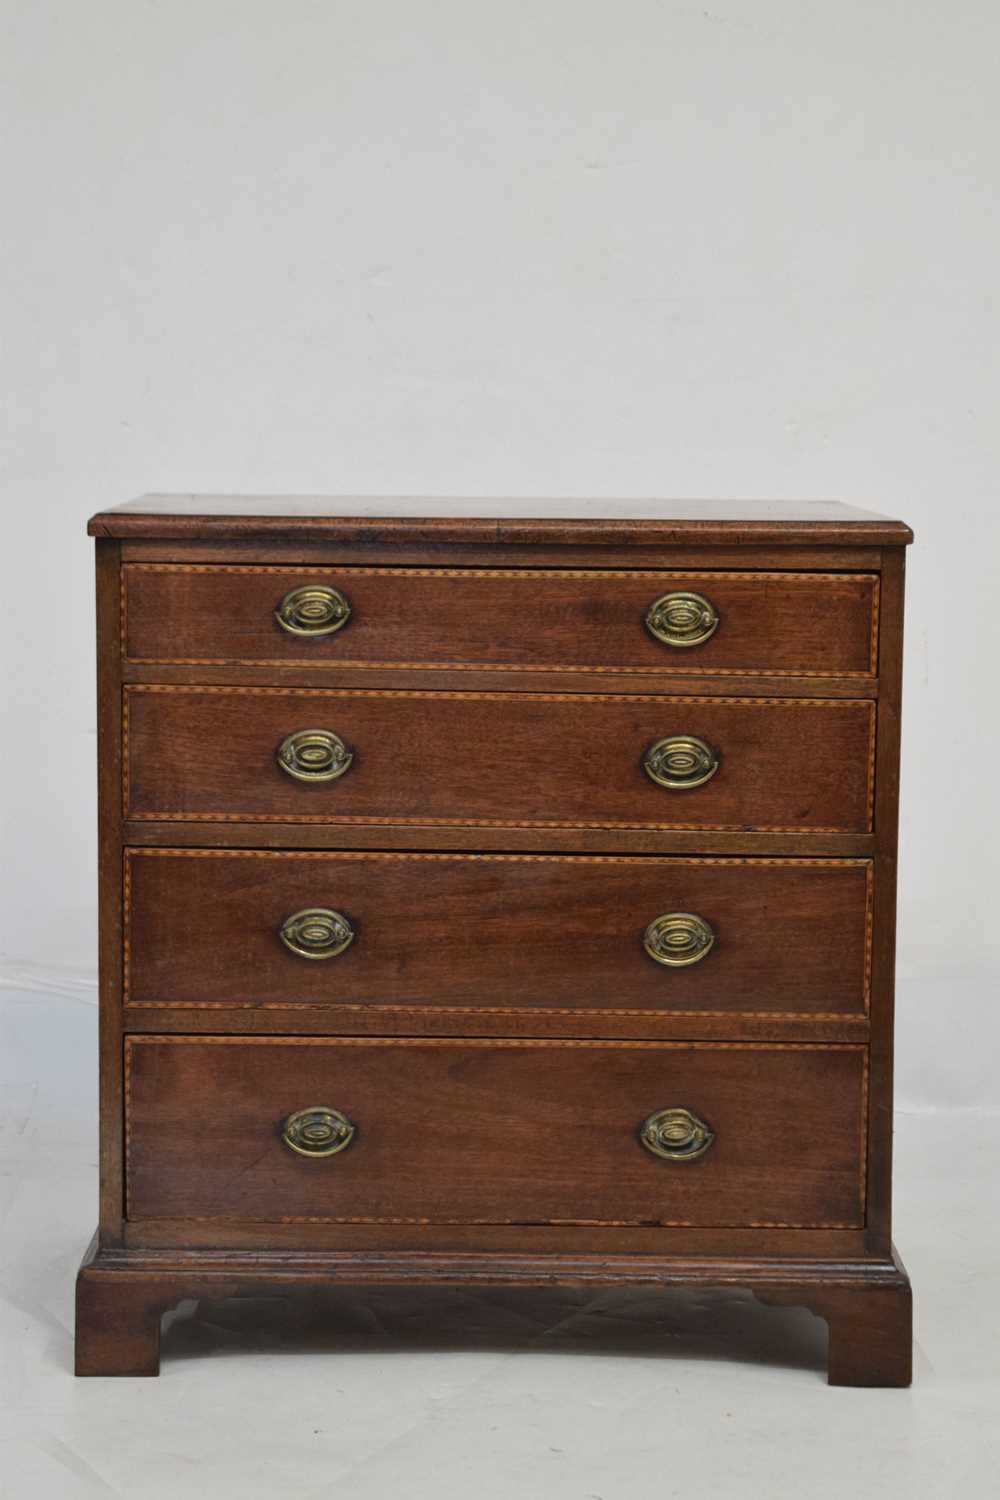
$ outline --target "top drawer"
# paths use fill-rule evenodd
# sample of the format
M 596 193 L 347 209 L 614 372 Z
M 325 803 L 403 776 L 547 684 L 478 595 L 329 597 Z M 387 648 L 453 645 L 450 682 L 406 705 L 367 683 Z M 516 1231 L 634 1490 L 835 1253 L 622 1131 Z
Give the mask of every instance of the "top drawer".
M 314 666 L 484 667 L 511 671 L 532 669 L 809 675 L 867 677 L 876 671 L 878 580 L 875 575 L 849 574 L 380 568 L 294 568 L 217 565 L 127 564 L 123 570 L 123 648 L 126 659 L 139 664 L 307 664 Z

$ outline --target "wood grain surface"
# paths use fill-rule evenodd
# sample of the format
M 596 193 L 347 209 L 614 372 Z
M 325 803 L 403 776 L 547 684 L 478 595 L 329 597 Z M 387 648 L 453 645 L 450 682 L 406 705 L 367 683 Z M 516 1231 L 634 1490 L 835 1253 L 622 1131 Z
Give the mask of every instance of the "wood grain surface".
M 834 1383 L 904 1385 L 910 1377 L 910 1290 L 891 1243 L 893 983 L 905 524 L 837 503 L 411 500 L 156 495 L 94 517 L 98 580 L 101 1032 L 100 1227 L 77 1284 L 77 1371 L 88 1374 L 155 1374 L 161 1312 L 179 1299 L 306 1283 L 747 1285 L 769 1300 L 806 1304 L 831 1323 L 830 1374 Z M 341 589 L 353 612 L 342 632 L 307 642 L 282 633 L 273 612 L 287 590 L 313 580 Z M 355 758 L 334 783 L 302 786 L 277 768 L 276 748 L 289 732 L 321 727 L 341 735 Z M 721 615 L 717 633 L 691 650 L 660 645 L 643 625 L 650 602 L 674 590 L 705 594 Z M 666 791 L 640 768 L 652 742 L 695 734 L 720 754 L 719 773 L 698 790 Z M 689 969 L 657 966 L 641 946 L 646 924 L 672 909 L 702 915 L 716 934 L 711 953 Z M 356 934 L 345 954 L 319 964 L 287 953 L 276 933 L 290 912 L 315 905 L 343 912 Z M 351 1146 L 331 1159 L 303 1160 L 280 1142 L 286 1115 L 320 1103 L 345 1111 L 358 1128 Z M 669 1106 L 694 1110 L 716 1135 L 699 1161 L 663 1162 L 640 1145 L 641 1121 Z
M 94 516 L 88 526 L 91 535 L 125 539 L 147 537 L 182 541 L 295 539 L 417 542 L 422 544 L 517 543 L 715 545 L 906 545 L 913 536 L 901 521 L 836 501 L 811 502 L 591 499 L 484 499 L 421 497 L 168 495 L 156 493 Z
M 908 1277 L 897 1255 L 857 1262 L 829 1247 L 820 1255 L 727 1254 L 717 1247 L 728 1236 L 712 1230 L 712 1249 L 708 1255 L 568 1251 L 564 1253 L 389 1250 L 377 1252 L 342 1250 L 288 1253 L 276 1248 L 257 1250 L 100 1250 L 94 1239 L 77 1279 L 76 1374 L 102 1376 L 155 1376 L 159 1371 L 161 1317 L 183 1299 L 214 1300 L 239 1295 L 273 1295 L 276 1289 L 351 1286 L 605 1287 L 682 1288 L 701 1299 L 719 1290 L 729 1301 L 734 1287 L 749 1287 L 762 1302 L 809 1308 L 829 1324 L 829 1383 L 856 1386 L 906 1386 L 911 1378 L 912 1302 Z M 804 1237 L 817 1245 L 846 1235 L 812 1230 Z
M 363 1005 L 367 1006 L 552 1008 L 679 1014 L 864 1015 L 867 1003 L 872 866 L 869 862 L 412 855 L 131 849 L 126 864 L 125 995 L 129 1006 Z M 716 939 L 705 957 L 688 967 L 668 967 L 647 956 L 642 935 L 654 917 L 676 911 L 697 913 L 709 923 Z M 356 937 L 342 954 L 320 961 L 291 954 L 278 936 L 282 921 L 297 911 L 317 907 L 338 911 L 350 922 Z
M 130 818 L 163 819 L 483 823 L 544 826 L 600 826 L 869 831 L 871 817 L 874 705 L 868 701 L 664 698 L 653 696 L 393 693 L 135 686 L 126 689 L 126 811 Z M 674 735 L 696 735 L 718 752 L 722 767 L 706 785 L 676 792 L 654 784 L 642 769 L 643 755 L 656 740 Z M 334 731 L 354 753 L 353 766 L 336 781 L 307 786 L 288 777 L 277 765 L 276 751 L 287 734 L 317 728 Z
M 761 573 L 511 569 L 327 568 L 130 564 L 123 569 L 124 656 L 132 663 L 194 665 L 214 663 L 399 666 L 461 666 L 499 670 L 549 669 L 567 673 L 583 670 L 869 676 L 876 672 L 877 576 L 870 574 Z M 676 592 L 695 592 L 711 600 L 721 623 L 701 645 L 676 647 L 656 639 L 645 626 L 646 612 L 657 598 Z M 275 612 L 285 593 L 310 584 L 336 589 L 348 600 L 352 615 L 336 633 L 310 638 L 290 634 L 279 625 Z
M 320 1219 L 449 1222 L 859 1226 L 864 1217 L 865 1048 L 587 1043 L 149 1037 L 126 1042 L 126 1108 L 129 1217 L 204 1216 L 242 1220 Z M 649 1114 L 674 1106 L 689 1109 L 716 1132 L 707 1154 L 682 1164 L 659 1159 L 641 1145 L 636 1134 Z M 294 1111 L 319 1105 L 342 1111 L 357 1128 L 353 1143 L 335 1156 L 306 1160 L 281 1142 L 282 1122 Z

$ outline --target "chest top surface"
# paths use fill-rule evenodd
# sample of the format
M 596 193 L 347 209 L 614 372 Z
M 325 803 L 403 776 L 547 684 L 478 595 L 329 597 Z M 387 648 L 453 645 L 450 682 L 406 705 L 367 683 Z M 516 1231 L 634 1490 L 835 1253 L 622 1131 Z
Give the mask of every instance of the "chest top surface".
M 373 540 L 459 542 L 702 545 L 906 545 L 913 537 L 902 521 L 840 502 L 658 500 L 317 496 L 269 496 L 149 494 L 90 518 L 89 535 L 115 539 L 161 538 L 192 541 L 273 539 L 284 534 L 300 539 Z

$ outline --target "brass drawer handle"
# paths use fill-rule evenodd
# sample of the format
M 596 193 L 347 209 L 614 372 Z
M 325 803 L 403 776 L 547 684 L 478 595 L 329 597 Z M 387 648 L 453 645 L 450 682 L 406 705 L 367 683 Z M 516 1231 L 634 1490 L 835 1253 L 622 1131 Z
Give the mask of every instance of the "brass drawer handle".
M 276 759 L 281 769 L 296 780 L 308 783 L 332 781 L 344 774 L 352 764 L 353 753 L 336 733 L 324 729 L 306 729 L 289 734 L 278 748 Z
M 650 606 L 645 618 L 646 627 L 657 640 L 671 647 L 690 647 L 700 645 L 709 639 L 718 628 L 720 617 L 716 607 L 704 596 L 691 592 L 673 592 L 660 597 Z
M 275 612 L 276 621 L 286 632 L 301 637 L 319 637 L 329 635 L 341 629 L 347 622 L 351 614 L 351 608 L 345 596 L 337 589 L 325 585 L 313 584 L 296 588 L 285 594 Z
M 640 1140 L 643 1146 L 653 1154 L 666 1160 L 680 1162 L 695 1160 L 707 1151 L 715 1139 L 714 1133 L 707 1124 L 685 1108 L 672 1108 L 659 1111 L 649 1116 L 640 1128 Z
M 293 1113 L 284 1120 L 281 1139 L 284 1145 L 297 1154 L 308 1157 L 329 1157 L 345 1149 L 355 1137 L 356 1127 L 347 1116 L 338 1110 L 322 1106 L 313 1106 Z
M 691 789 L 704 784 L 716 774 L 720 765 L 720 754 L 701 739 L 690 735 L 679 735 L 658 740 L 649 747 L 643 759 L 643 768 L 652 781 L 668 789 Z
M 325 960 L 343 953 L 354 939 L 355 933 L 346 917 L 334 910 L 322 908 L 310 908 L 296 912 L 286 918 L 279 930 L 279 938 L 291 953 L 307 959 Z
M 707 956 L 715 941 L 715 935 L 710 925 L 701 917 L 693 913 L 675 912 L 662 915 L 649 924 L 644 934 L 643 945 L 650 958 L 663 965 L 674 967 L 689 966 L 702 960 Z

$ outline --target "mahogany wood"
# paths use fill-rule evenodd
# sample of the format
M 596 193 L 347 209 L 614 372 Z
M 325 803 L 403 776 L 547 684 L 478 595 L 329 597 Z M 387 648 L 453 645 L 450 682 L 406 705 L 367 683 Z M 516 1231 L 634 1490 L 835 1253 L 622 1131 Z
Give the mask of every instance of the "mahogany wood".
M 869 831 L 873 790 L 874 706 L 868 701 L 664 698 L 566 695 L 396 693 L 133 686 L 126 689 L 126 807 L 131 818 L 229 820 L 485 823 L 545 826 L 651 826 L 737 829 Z M 336 781 L 307 786 L 289 777 L 277 764 L 276 751 L 288 734 L 303 729 L 331 729 L 354 751 L 354 765 Z M 643 772 L 642 757 L 656 740 L 678 734 L 695 734 L 719 752 L 722 766 L 709 782 L 692 789 L 666 790 Z
M 847 507 L 586 502 L 506 503 L 157 497 L 93 518 L 98 578 L 101 1026 L 101 1203 L 98 1235 L 78 1278 L 77 1367 L 82 1374 L 156 1373 L 161 1313 L 182 1298 L 337 1283 L 747 1286 L 766 1300 L 801 1303 L 828 1320 L 833 1383 L 900 1385 L 910 1380 L 910 1284 L 892 1249 L 890 1200 L 893 977 L 904 524 Z M 319 903 L 348 911 L 358 933 L 346 956 L 310 966 L 279 950 L 273 926 L 292 906 L 311 904 L 315 871 L 325 876 Z M 281 590 L 315 574 L 351 595 L 352 622 L 327 642 L 287 643 L 271 616 Z M 712 954 L 689 971 L 662 971 L 642 952 L 640 927 L 661 890 L 662 910 L 702 908 L 718 933 Z M 651 1157 L 634 1134 L 644 1112 L 697 1099 L 672 1095 L 694 1090 L 717 1139 L 702 1159 L 678 1165 Z M 722 751 L 722 770 L 700 790 L 673 794 L 652 786 L 638 764 L 650 740 L 674 733 L 697 733 Z M 650 598 L 687 584 L 719 604 L 723 622 L 706 648 L 658 647 L 641 623 Z M 293 785 L 273 764 L 278 740 L 297 727 L 332 727 L 357 757 L 344 779 L 322 788 Z M 285 1113 L 319 1101 L 360 1111 L 358 1139 L 326 1162 L 297 1159 L 278 1140 Z
M 302 1003 L 293 1001 L 259 1005 L 176 1002 L 165 1007 L 154 1003 L 123 1007 L 123 1023 L 129 1033 L 370 1036 L 510 1037 L 708 1041 L 866 1042 L 872 1029 L 865 1014 L 736 1012 L 715 1013 L 576 1007 L 482 1006 Z
M 579 1253 L 582 1233 L 578 1225 L 391 1223 L 284 1223 L 182 1218 L 127 1220 L 124 1231 L 124 1246 L 137 1250 L 214 1250 L 221 1255 L 234 1249 L 263 1254 L 281 1250 L 290 1261 L 302 1254 L 333 1250 L 356 1253 L 418 1251 L 446 1254 L 470 1251 L 485 1254 L 520 1252 L 557 1257 Z M 749 1262 L 764 1258 L 864 1261 L 866 1257 L 865 1231 L 858 1229 L 712 1227 L 590 1224 L 586 1229 L 587 1252 L 605 1255 L 663 1255 L 703 1259 L 729 1257 Z
M 905 552 L 899 549 L 887 554 L 883 573 L 886 610 L 881 643 L 887 690 L 878 708 L 877 731 L 876 867 L 878 874 L 874 891 L 873 975 L 873 1028 L 871 1040 L 871 1063 L 876 1082 L 877 1105 L 869 1119 L 869 1150 L 871 1181 L 868 1214 L 869 1233 L 874 1251 L 885 1255 L 891 1246 L 892 1152 L 896 903 Z
M 130 1220 L 161 1216 L 273 1220 L 469 1223 L 606 1223 L 853 1228 L 864 1222 L 865 1048 L 522 1041 L 132 1037 L 126 1044 L 127 1205 Z M 638 1140 L 640 1126 L 654 1111 L 684 1106 L 715 1131 L 715 1143 L 696 1161 L 676 1163 L 655 1158 Z M 284 1118 L 318 1104 L 341 1111 L 356 1126 L 357 1139 L 334 1157 L 306 1160 L 281 1143 Z
M 852 677 L 751 675 L 743 673 L 704 675 L 641 669 L 608 669 L 571 671 L 477 667 L 395 666 L 332 664 L 321 666 L 283 664 L 251 665 L 245 663 L 182 665 L 169 663 L 141 664 L 122 662 L 122 681 L 128 683 L 204 686 L 248 686 L 404 690 L 417 686 L 426 690 L 460 692 L 516 691 L 525 693 L 652 694 L 668 696 L 787 697 L 857 698 L 862 679 Z M 863 678 L 865 699 L 879 698 L 878 677 Z
M 908 1278 L 897 1256 L 861 1264 L 843 1260 L 686 1258 L 681 1257 L 578 1255 L 390 1253 L 386 1254 L 300 1253 L 292 1258 L 273 1251 L 243 1256 L 237 1252 L 100 1252 L 92 1247 L 80 1270 L 77 1285 L 77 1369 L 80 1374 L 151 1375 L 158 1373 L 161 1314 L 185 1298 L 217 1299 L 266 1290 L 272 1295 L 284 1288 L 345 1284 L 367 1286 L 530 1286 L 683 1288 L 702 1293 L 748 1286 L 762 1302 L 808 1307 L 829 1326 L 829 1382 L 842 1385 L 905 1386 L 910 1382 L 911 1302 Z
M 121 1244 L 123 1211 L 122 1064 L 122 967 L 123 919 L 122 804 L 120 788 L 123 772 L 122 743 L 120 635 L 118 630 L 120 550 L 117 541 L 98 540 L 96 547 L 96 610 L 99 647 L 97 657 L 99 976 L 100 1004 L 99 1018 L 100 1180 L 100 1238 L 103 1245 Z
M 354 497 L 260 497 L 149 495 L 91 518 L 88 529 L 95 536 L 189 540 L 332 540 L 436 544 L 453 543 L 625 545 L 905 545 L 913 535 L 902 522 L 838 502 L 765 502 L 546 500 L 532 517 L 532 501 Z
M 220 541 L 183 539 L 129 538 L 120 542 L 124 562 L 170 562 L 308 566 L 483 567 L 595 568 L 673 570 L 707 569 L 761 571 L 803 570 L 818 572 L 879 571 L 882 547 L 874 545 L 827 546 L 778 544 L 651 545 L 640 541 L 595 545 L 561 541 L 541 543 L 453 542 L 373 540 L 367 536 L 351 540 L 302 538 L 270 531 L 265 537 L 231 538 Z
M 753 1288 L 759 1300 L 774 1305 L 805 1305 L 827 1321 L 829 1329 L 828 1378 L 830 1385 L 872 1387 L 908 1387 L 912 1379 L 912 1295 L 908 1276 L 890 1244 L 891 1267 L 883 1278 L 863 1278 L 859 1284 L 846 1278 L 829 1276 L 823 1285 L 814 1287 L 810 1296 L 804 1298 L 802 1287 L 774 1286 L 760 1283 Z
M 297 1004 L 407 1007 L 416 1026 L 419 1007 L 583 1008 L 599 1026 L 604 1011 L 723 1015 L 741 1012 L 825 1016 L 867 1011 L 872 865 L 868 862 L 517 856 L 130 850 L 126 857 L 126 1003 L 135 1006 L 257 1006 Z M 644 931 L 657 916 L 677 911 L 697 913 L 707 920 L 716 939 L 704 958 L 683 968 L 657 963 L 643 948 Z M 292 954 L 278 936 L 282 921 L 297 911 L 318 907 L 346 916 L 356 936 L 345 952 L 321 961 Z
M 453 665 L 501 670 L 547 669 L 567 675 L 586 669 L 695 674 L 739 673 L 871 677 L 877 666 L 877 576 L 861 574 L 759 573 L 495 569 L 279 568 L 174 564 L 129 564 L 123 570 L 123 650 L 130 663 L 197 666 L 218 663 L 423 667 Z M 655 638 L 643 623 L 656 598 L 677 592 L 708 593 L 721 621 L 709 639 L 695 646 L 673 647 Z M 312 583 L 336 589 L 348 600 L 352 615 L 336 633 L 311 638 L 288 634 L 275 614 L 284 594 Z
M 123 829 L 127 845 L 151 847 L 196 847 L 410 851 L 534 852 L 608 854 L 776 855 L 870 858 L 875 850 L 874 835 L 865 833 L 657 828 L 551 827 L 401 823 L 208 822 L 200 820 L 174 822 L 145 818 L 124 820 Z

